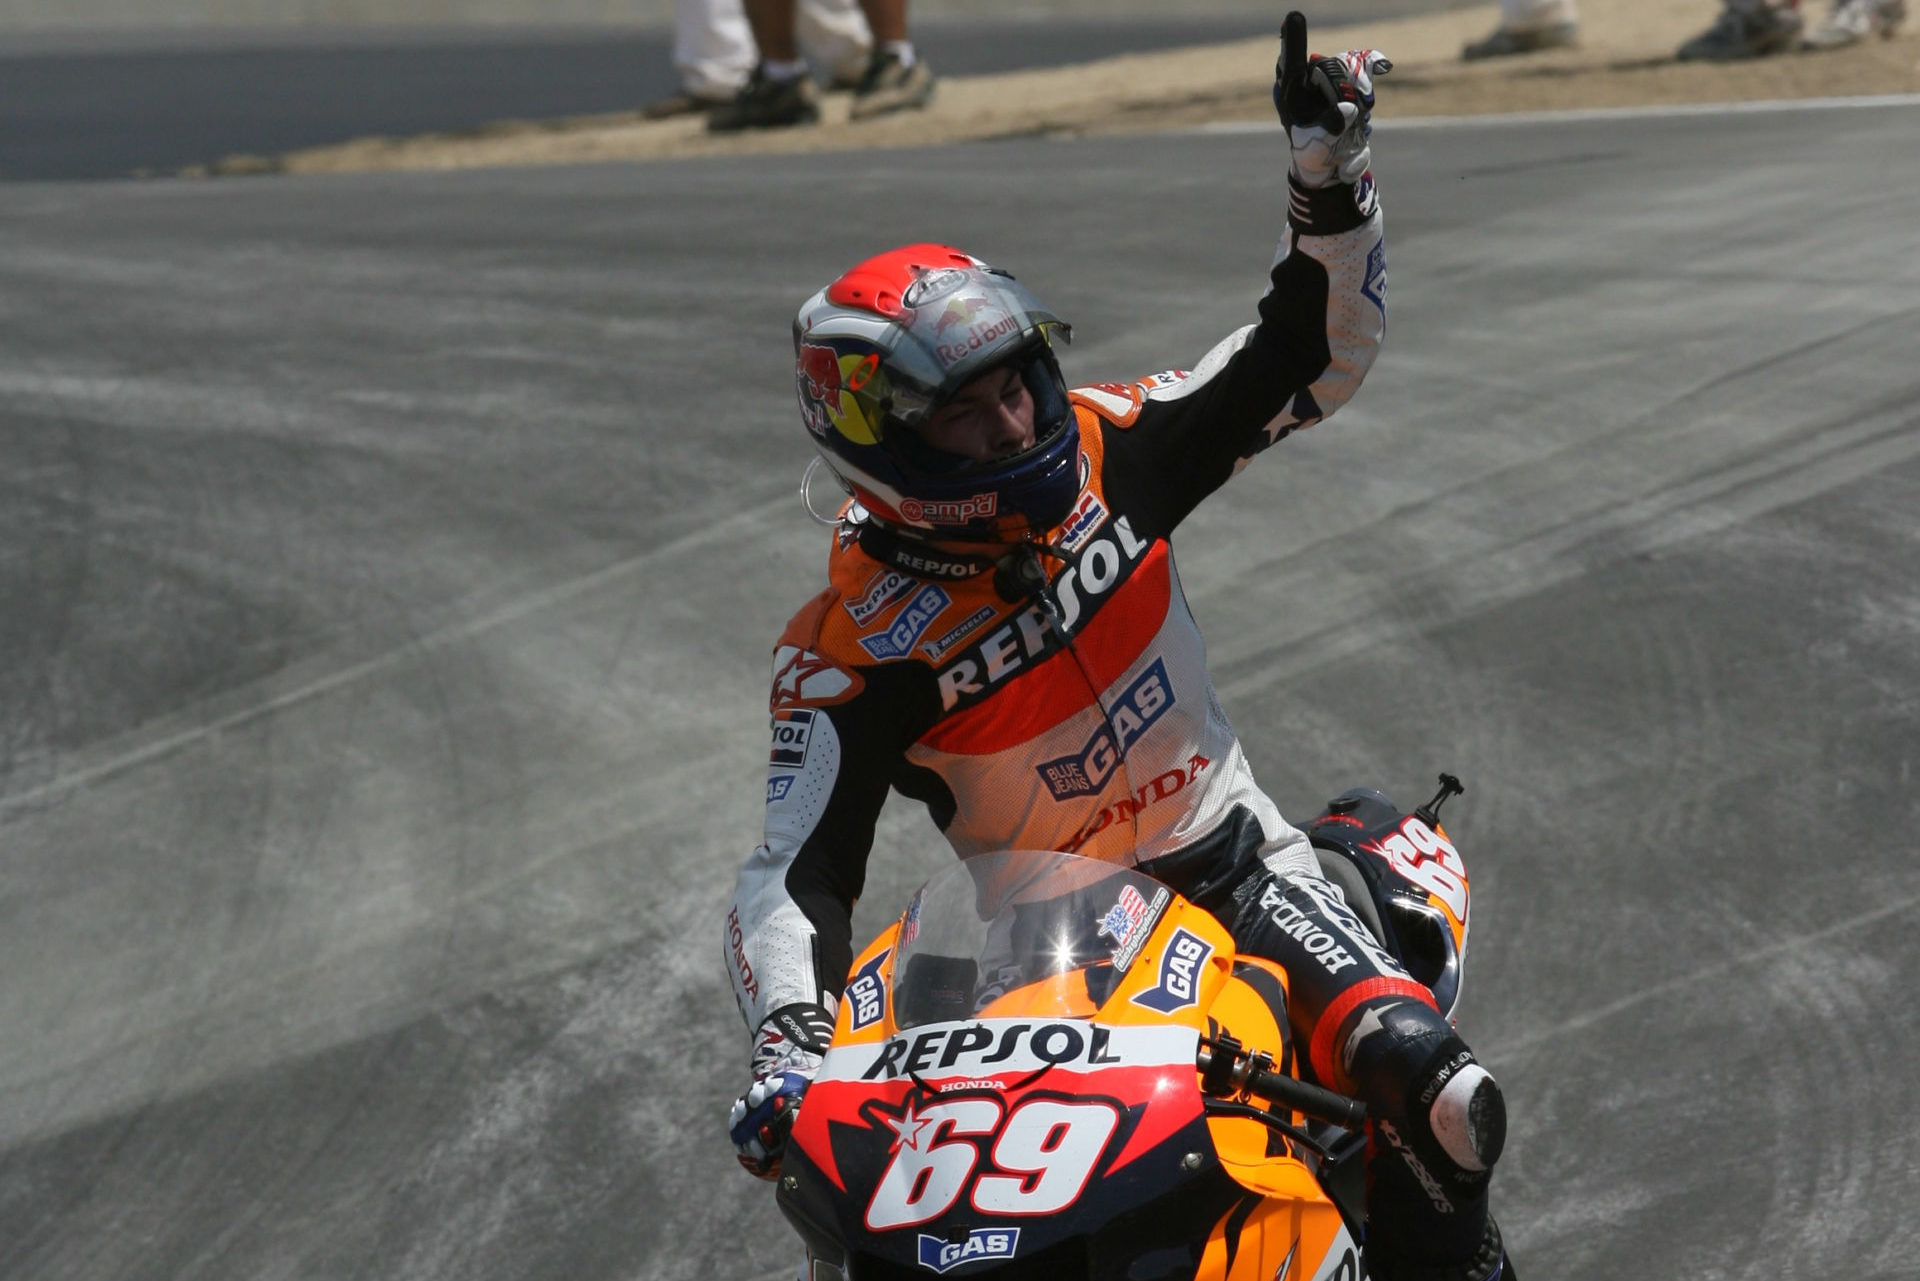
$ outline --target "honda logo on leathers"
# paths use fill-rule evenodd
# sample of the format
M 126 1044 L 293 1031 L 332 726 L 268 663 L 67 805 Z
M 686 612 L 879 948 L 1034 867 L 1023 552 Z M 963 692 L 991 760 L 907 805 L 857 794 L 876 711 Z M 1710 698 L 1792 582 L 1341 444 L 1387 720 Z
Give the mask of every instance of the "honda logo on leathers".
M 1054 651 L 1060 644 L 1041 610 L 1032 607 L 1010 620 L 940 671 L 937 678 L 944 711 L 952 711 L 964 702 L 979 701 L 1025 665 Z M 1048 589 L 1057 601 L 1061 628 L 1070 635 L 1123 582 L 1154 544 L 1135 535 L 1124 515 L 1102 536 L 1090 541 L 1074 565 L 1064 570 Z

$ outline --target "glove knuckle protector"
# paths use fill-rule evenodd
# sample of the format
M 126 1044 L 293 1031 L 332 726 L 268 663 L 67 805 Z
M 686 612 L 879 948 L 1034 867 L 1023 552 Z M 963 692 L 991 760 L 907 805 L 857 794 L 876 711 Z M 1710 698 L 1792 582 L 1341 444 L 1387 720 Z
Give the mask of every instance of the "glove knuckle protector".
M 1351 50 L 1340 56 L 1308 56 L 1283 48 L 1272 93 L 1276 109 L 1288 133 L 1293 155 L 1293 175 L 1301 186 L 1311 190 L 1337 183 L 1350 185 L 1360 182 L 1370 167 L 1370 117 L 1375 101 L 1372 79 L 1391 70 L 1391 60 L 1374 50 Z M 1304 39 L 1304 22 L 1292 34 Z
M 729 1134 L 741 1165 L 759 1178 L 777 1178 L 786 1142 L 803 1095 L 831 1043 L 834 1017 L 824 1006 L 800 1002 L 776 1009 L 763 1021 L 756 1035 L 751 1063 L 752 1085 L 736 1099 L 729 1113 Z

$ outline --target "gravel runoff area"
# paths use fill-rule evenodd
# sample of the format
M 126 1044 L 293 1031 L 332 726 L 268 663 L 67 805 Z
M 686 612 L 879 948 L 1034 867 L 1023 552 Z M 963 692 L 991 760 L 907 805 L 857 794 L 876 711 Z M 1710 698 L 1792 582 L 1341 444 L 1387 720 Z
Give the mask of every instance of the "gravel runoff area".
M 1259 38 L 1039 71 L 945 78 L 930 109 L 857 124 L 847 121 L 847 96 L 830 94 L 819 126 L 715 138 L 697 118 L 647 122 L 634 113 L 535 122 L 505 121 L 463 134 L 363 139 L 275 156 L 235 156 L 188 173 L 217 175 L 452 169 L 647 160 L 676 157 L 903 147 L 1018 136 L 1146 132 L 1205 124 L 1270 120 L 1269 85 L 1277 38 Z M 1381 48 L 1397 61 L 1382 90 L 1380 119 L 1471 115 L 1920 92 L 1920 23 L 1889 40 L 1873 39 L 1839 51 L 1788 55 L 1723 65 L 1678 64 L 1672 51 L 1713 21 L 1719 0 L 1583 0 L 1580 47 L 1472 64 L 1460 60 L 1461 45 L 1494 29 L 1499 11 L 1492 5 L 1340 28 L 1339 42 Z M 1807 0 L 1810 23 L 1824 17 L 1826 0 Z

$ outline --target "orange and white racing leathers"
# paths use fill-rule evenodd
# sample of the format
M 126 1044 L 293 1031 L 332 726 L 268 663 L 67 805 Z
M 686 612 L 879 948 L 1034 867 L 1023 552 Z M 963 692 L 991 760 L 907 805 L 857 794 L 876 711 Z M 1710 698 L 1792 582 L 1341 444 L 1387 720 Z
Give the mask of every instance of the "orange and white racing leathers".
M 1202 639 L 1183 596 L 1169 536 L 1195 506 L 1256 454 L 1346 404 L 1368 371 L 1385 330 L 1386 271 L 1382 221 L 1368 179 L 1359 191 L 1295 192 L 1291 219 L 1257 321 L 1215 345 L 1193 370 L 1074 390 L 1083 483 L 1075 508 L 1029 562 L 1024 592 L 1005 568 L 937 554 L 854 520 L 842 523 L 829 560 L 829 585 L 790 621 L 775 650 L 764 839 L 741 870 L 723 942 L 737 1000 L 750 1028 L 789 1003 L 835 1004 L 850 961 L 850 907 L 861 891 L 876 821 L 890 788 L 924 803 L 959 855 L 1006 848 L 1055 849 L 1160 868 L 1256 854 L 1268 869 L 1321 881 L 1306 841 L 1259 788 L 1210 683 Z M 1333 958 L 1373 974 L 1389 959 L 1352 956 L 1358 946 L 1342 941 Z M 1322 235 L 1327 200 L 1347 199 L 1346 229 Z

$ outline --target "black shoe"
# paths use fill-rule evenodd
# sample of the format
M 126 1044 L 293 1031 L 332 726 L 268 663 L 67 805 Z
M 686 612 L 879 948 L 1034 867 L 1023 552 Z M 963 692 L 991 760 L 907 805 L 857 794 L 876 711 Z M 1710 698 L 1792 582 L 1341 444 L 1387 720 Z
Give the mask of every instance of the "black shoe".
M 1708 30 L 1681 45 L 1676 54 L 1679 61 L 1730 61 L 1751 59 L 1794 51 L 1800 41 L 1804 19 L 1797 9 L 1776 7 L 1770 4 L 1751 11 L 1725 8 Z
M 745 87 L 730 101 L 714 109 L 708 118 L 707 127 L 710 132 L 731 132 L 760 128 L 777 128 L 816 123 L 820 117 L 818 94 L 810 77 L 803 75 L 791 81 L 772 80 L 756 68 Z
M 647 104 L 642 110 L 642 117 L 649 120 L 659 120 L 699 114 L 706 114 L 725 104 L 729 100 L 700 97 L 683 91 Z
M 1472 61 L 1520 55 L 1551 49 L 1572 47 L 1578 44 L 1577 25 L 1571 21 L 1549 26 L 1517 30 L 1499 29 L 1484 39 L 1465 45 L 1462 54 L 1463 60 Z
M 866 74 L 856 88 L 849 114 L 850 119 L 859 120 L 905 110 L 925 107 L 934 95 L 936 82 L 924 59 L 917 58 L 911 67 L 903 66 L 895 54 L 882 48 L 874 53 Z

